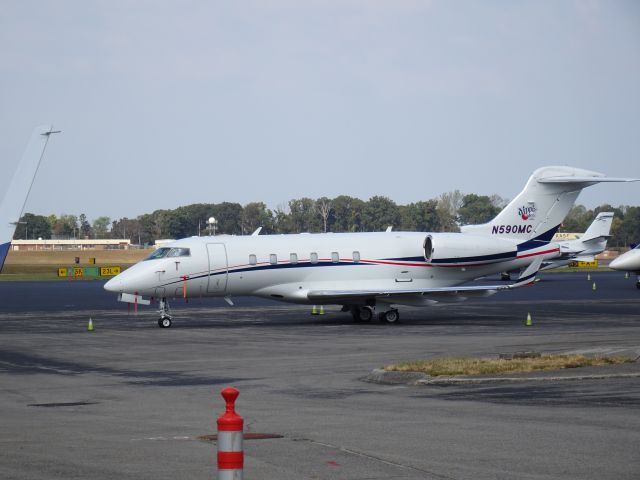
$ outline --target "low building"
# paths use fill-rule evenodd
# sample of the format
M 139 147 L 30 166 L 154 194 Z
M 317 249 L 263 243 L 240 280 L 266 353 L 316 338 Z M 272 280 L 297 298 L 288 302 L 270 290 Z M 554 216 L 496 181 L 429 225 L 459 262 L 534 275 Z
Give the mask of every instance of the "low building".
M 29 251 L 52 250 L 94 250 L 121 249 L 128 250 L 131 246 L 131 241 L 128 239 L 73 239 L 65 240 L 39 239 L 37 240 L 13 240 L 11 243 L 11 249 L 15 251 Z

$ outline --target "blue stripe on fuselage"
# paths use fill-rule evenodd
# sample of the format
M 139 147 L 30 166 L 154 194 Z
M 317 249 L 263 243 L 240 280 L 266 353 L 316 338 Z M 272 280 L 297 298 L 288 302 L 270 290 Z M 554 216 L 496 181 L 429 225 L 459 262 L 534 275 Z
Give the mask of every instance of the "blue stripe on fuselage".
M 451 258 L 445 259 L 434 259 L 431 261 L 433 264 L 456 263 L 481 262 L 485 261 L 498 260 L 502 260 L 511 259 L 516 257 L 517 253 L 516 251 L 511 251 L 509 252 L 500 253 L 496 254 L 486 255 L 467 257 Z
M 545 245 L 551 242 L 552 239 L 561 225 L 559 225 L 536 237 L 526 241 L 518 245 L 518 252 L 534 249 Z
M 330 261 L 319 261 L 318 263 L 302 262 L 294 264 L 289 263 L 285 264 L 277 264 L 259 265 L 240 268 L 233 268 L 228 270 L 216 272 L 211 272 L 196 276 L 189 277 L 189 280 L 225 274 L 232 274 L 246 272 L 251 272 L 280 269 L 305 268 L 310 268 L 334 266 L 349 266 L 370 265 L 372 264 L 361 262 L 343 262 L 337 263 Z M 184 278 L 161 285 L 166 286 L 184 282 Z

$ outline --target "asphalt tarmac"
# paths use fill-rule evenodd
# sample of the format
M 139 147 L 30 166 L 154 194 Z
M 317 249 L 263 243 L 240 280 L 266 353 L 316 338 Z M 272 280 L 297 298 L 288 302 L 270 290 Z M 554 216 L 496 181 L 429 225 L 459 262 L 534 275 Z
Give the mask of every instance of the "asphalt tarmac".
M 215 432 L 215 419 L 225 408 L 218 391 L 229 384 L 241 389 L 237 409 L 244 416 L 248 432 L 279 434 L 283 438 L 245 441 L 245 479 L 487 479 L 491 478 L 570 479 L 639 479 L 640 473 L 640 379 L 634 378 L 477 385 L 426 386 L 380 385 L 360 381 L 371 370 L 399 360 L 447 355 L 493 355 L 524 350 L 601 352 L 640 351 L 640 290 L 620 273 L 595 273 L 588 282 L 585 274 L 543 274 L 539 285 L 467 302 L 424 308 L 401 308 L 401 325 L 353 324 L 349 316 L 332 307 L 325 316 L 310 316 L 307 308 L 254 299 L 237 299 L 235 308 L 213 298 L 174 302 L 174 327 L 158 329 L 153 308 L 141 308 L 136 316 L 102 289 L 102 282 L 0 282 L 0 479 L 92 478 L 215 479 L 216 445 L 198 438 Z M 528 311 L 533 316 L 533 327 L 523 326 Z M 85 331 L 89 316 L 94 320 L 95 332 Z M 495 279 L 483 279 L 482 284 L 500 283 Z

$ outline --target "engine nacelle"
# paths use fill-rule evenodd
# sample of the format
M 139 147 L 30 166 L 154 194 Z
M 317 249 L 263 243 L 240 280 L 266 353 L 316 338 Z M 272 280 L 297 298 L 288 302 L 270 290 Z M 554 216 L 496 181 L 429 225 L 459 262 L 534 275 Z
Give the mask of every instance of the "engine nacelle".
M 517 244 L 511 240 L 485 236 L 456 233 L 434 233 L 427 236 L 424 241 L 424 256 L 426 261 L 436 265 L 441 264 L 458 264 L 491 263 L 515 259 L 517 255 Z

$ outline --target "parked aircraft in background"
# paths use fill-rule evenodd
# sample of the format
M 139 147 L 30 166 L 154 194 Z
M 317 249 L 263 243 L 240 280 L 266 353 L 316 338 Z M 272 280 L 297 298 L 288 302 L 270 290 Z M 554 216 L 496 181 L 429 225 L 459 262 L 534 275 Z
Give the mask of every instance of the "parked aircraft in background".
M 560 256 L 548 262 L 543 262 L 542 270 L 565 266 L 572 262 L 578 261 L 593 262 L 596 256 L 605 250 L 608 238 L 610 238 L 610 231 L 613 219 L 613 212 L 600 212 L 585 232 L 580 238 L 574 240 L 560 241 L 555 242 L 560 246 Z
M 631 250 L 621 255 L 612 261 L 609 265 L 611 269 L 632 272 L 637 275 L 636 282 L 636 287 L 640 290 L 640 243 Z
M 560 253 L 558 256 L 550 260 L 545 260 L 540 270 L 544 270 L 561 267 L 568 265 L 572 262 L 581 261 L 592 262 L 596 256 L 605 250 L 613 218 L 613 212 L 601 212 L 596 217 L 584 234 L 577 239 L 573 240 L 557 241 L 552 243 L 559 245 Z M 501 273 L 501 280 L 510 280 L 512 272 L 505 272 Z
M 54 131 L 53 126 L 45 125 L 35 128 L 24 153 L 0 205 L 0 271 L 2 270 L 17 224 L 21 217 L 30 191 L 49 139 L 50 135 L 60 131 Z
M 610 178 L 596 172 L 563 166 L 540 168 L 531 175 L 523 191 L 489 223 L 463 227 L 464 233 L 387 232 L 194 237 L 179 240 L 158 250 L 105 284 L 105 290 L 119 293 L 120 301 L 149 303 L 145 296 L 160 299 L 160 326 L 169 328 L 172 319 L 166 298 L 208 296 L 225 298 L 230 304 L 232 295 L 249 295 L 302 304 L 340 305 L 357 320 L 371 320 L 377 307 L 381 319 L 392 324 L 400 317 L 395 305 L 429 305 L 439 302 L 456 302 L 474 296 L 483 296 L 531 283 L 543 260 L 559 256 L 560 247 L 550 241 L 583 188 L 602 182 L 626 182 L 634 179 Z M 517 269 L 525 270 L 514 285 L 462 286 L 465 282 L 487 275 Z

